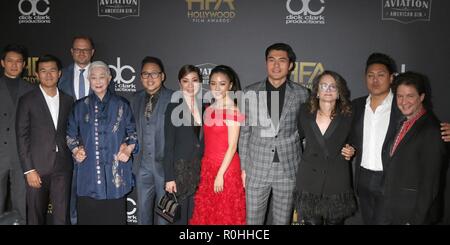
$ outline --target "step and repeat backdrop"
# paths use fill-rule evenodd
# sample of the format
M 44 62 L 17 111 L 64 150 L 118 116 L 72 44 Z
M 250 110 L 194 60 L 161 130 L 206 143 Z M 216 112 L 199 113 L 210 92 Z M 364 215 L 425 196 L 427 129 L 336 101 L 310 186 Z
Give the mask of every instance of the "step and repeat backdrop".
M 265 79 L 265 63 L 264 50 L 272 43 L 281 42 L 290 43 L 297 55 L 296 69 L 290 77 L 294 81 L 309 87 L 313 79 L 325 69 L 337 71 L 347 80 L 353 98 L 367 94 L 364 79 L 365 60 L 373 52 L 382 52 L 394 57 L 400 71 L 417 71 L 428 76 L 431 84 L 434 109 L 439 118 L 446 121 L 450 120 L 449 85 L 450 75 L 448 71 L 450 51 L 450 1 L 444 0 L 202 0 L 57 0 L 1 0 L 0 4 L 1 22 L 0 48 L 12 42 L 20 43 L 28 47 L 30 53 L 25 78 L 31 82 L 37 82 L 33 75 L 37 58 L 47 52 L 58 56 L 66 66 L 72 63 L 70 51 L 73 36 L 81 34 L 92 36 L 96 49 L 94 60 L 101 60 L 108 63 L 114 76 L 115 91 L 126 98 L 142 88 L 139 78 L 141 59 L 146 56 L 158 56 L 164 61 L 167 75 L 166 86 L 173 89 L 178 89 L 177 72 L 183 64 L 193 64 L 200 67 L 207 85 L 209 72 L 215 65 L 224 64 L 231 66 L 238 72 L 243 86 Z M 137 223 L 135 200 L 133 194 L 129 199 L 129 223 Z

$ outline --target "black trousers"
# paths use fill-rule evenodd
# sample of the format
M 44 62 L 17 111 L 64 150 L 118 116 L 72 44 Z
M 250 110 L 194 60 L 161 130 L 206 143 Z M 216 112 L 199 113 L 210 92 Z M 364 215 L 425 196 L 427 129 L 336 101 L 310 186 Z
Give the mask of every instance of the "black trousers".
M 46 219 L 49 203 L 51 203 L 51 211 L 53 219 L 50 223 L 56 225 L 64 225 L 69 224 L 69 203 L 72 172 L 61 172 L 42 176 L 40 176 L 42 182 L 41 184 L 41 188 L 32 188 L 27 184 L 26 188 L 27 198 L 26 196 L 27 208 L 27 212 L 28 224 L 33 225 L 42 225 L 47 224 Z
M 360 208 L 362 216 L 363 221 L 365 225 L 379 225 L 388 224 L 385 214 L 384 207 L 384 203 L 383 186 L 384 184 L 383 171 L 373 171 L 360 167 L 360 173 L 357 187 L 360 204 Z
M 97 200 L 89 197 L 79 196 L 77 197 L 78 225 L 127 225 L 126 204 L 126 197 L 115 199 Z

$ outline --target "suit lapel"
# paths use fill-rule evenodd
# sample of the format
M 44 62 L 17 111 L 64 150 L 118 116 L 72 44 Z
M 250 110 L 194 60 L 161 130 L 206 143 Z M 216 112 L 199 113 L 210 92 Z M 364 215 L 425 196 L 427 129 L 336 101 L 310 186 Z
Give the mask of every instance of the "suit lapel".
M 336 113 L 338 114 L 331 120 L 330 124 L 327 129 L 324 135 L 325 138 L 328 139 L 332 136 L 335 131 L 340 124 L 341 118 L 342 120 L 342 115 L 340 113 Z
M 70 68 L 69 69 L 69 74 L 72 74 L 69 77 L 69 86 L 74 98 L 76 98 L 75 90 L 74 85 L 75 68 L 75 64 L 72 64 Z
M 38 89 L 39 96 L 37 96 L 39 101 L 40 105 L 38 105 L 43 113 L 42 115 L 47 119 L 48 123 L 49 126 L 50 124 L 55 133 L 56 131 L 51 114 L 47 104 L 44 96 L 43 93 L 40 88 L 36 88 Z M 61 99 L 60 102 L 61 104 Z M 61 105 L 60 108 L 61 110 Z
M 391 157 L 392 158 L 410 141 L 414 139 L 416 137 L 414 137 L 417 133 L 423 126 L 423 125 L 426 120 L 427 114 L 425 114 L 420 118 L 418 119 L 406 134 L 400 142 L 397 147 L 394 153 Z M 393 139 L 395 140 L 396 136 L 396 134 Z
M 277 126 L 276 131 L 278 132 L 280 124 L 286 117 L 294 100 L 294 96 L 293 89 L 292 85 L 288 79 L 286 82 L 285 92 L 285 96 L 282 110 L 279 123 Z
M 68 113 L 66 107 L 66 101 L 65 101 L 61 91 L 59 91 L 59 106 L 57 128 L 56 132 L 57 131 L 62 128 L 61 126 L 64 122 L 64 117 L 63 119 L 62 115 L 66 115 Z
M 272 131 L 276 133 L 277 131 L 272 119 L 269 115 L 267 108 L 268 108 L 267 102 L 267 98 L 268 94 L 265 81 L 261 82 L 261 85 L 257 94 L 259 103 L 260 104 L 256 105 L 260 111 L 259 112 L 257 116 L 257 119 L 260 123 L 262 120 L 262 125 L 265 127 L 270 124 L 270 127 Z

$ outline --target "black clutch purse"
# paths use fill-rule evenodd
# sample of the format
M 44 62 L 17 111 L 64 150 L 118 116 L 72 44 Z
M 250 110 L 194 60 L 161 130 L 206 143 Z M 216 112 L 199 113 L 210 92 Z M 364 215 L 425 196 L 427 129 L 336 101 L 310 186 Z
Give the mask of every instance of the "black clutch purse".
M 157 204 L 156 209 L 156 213 L 166 220 L 171 223 L 173 223 L 180 219 L 181 213 L 181 207 L 178 202 L 176 198 L 175 194 L 167 192 L 166 192 L 164 196 L 163 195 Z

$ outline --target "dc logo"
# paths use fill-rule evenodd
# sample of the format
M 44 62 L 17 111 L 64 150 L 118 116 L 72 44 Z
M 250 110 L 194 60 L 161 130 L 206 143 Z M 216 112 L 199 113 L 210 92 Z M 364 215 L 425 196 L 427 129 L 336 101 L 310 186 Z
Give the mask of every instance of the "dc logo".
M 131 84 L 134 80 L 136 76 L 134 75 L 135 73 L 135 69 L 129 65 L 121 66 L 121 58 L 119 57 L 117 57 L 117 66 L 109 65 L 110 68 L 115 71 L 116 76 L 115 74 L 114 82 L 119 83 L 121 82 L 125 84 Z M 124 69 L 125 70 L 129 70 L 132 75 L 130 79 L 126 80 L 123 76 Z
M 127 215 L 134 215 L 136 212 L 137 211 L 136 206 L 136 201 L 130 198 L 127 198 L 127 202 L 129 202 L 133 205 L 133 209 L 132 210 L 127 212 Z
M 302 15 L 300 14 L 307 15 L 319 15 L 323 12 L 325 7 L 323 6 L 317 11 L 313 11 L 311 10 L 309 5 L 311 0 L 301 0 L 302 4 L 302 8 L 298 11 L 296 11 L 292 10 L 291 5 L 292 0 L 287 0 L 286 5 L 286 7 L 289 13 L 293 15 Z M 321 3 L 324 4 L 324 0 L 320 0 Z
M 23 15 L 34 15 L 32 16 L 39 15 L 46 15 L 49 11 L 50 9 L 49 4 L 50 6 L 49 0 L 24 0 L 20 0 L 18 6 L 19 12 Z M 26 11 L 25 13 L 23 6 L 27 1 L 30 6 L 25 5 L 26 8 L 25 9 L 28 9 L 27 7 L 30 7 L 27 13 Z M 42 1 L 46 4 L 40 4 L 38 3 Z M 41 9 L 44 7 L 45 7 L 45 9 Z

